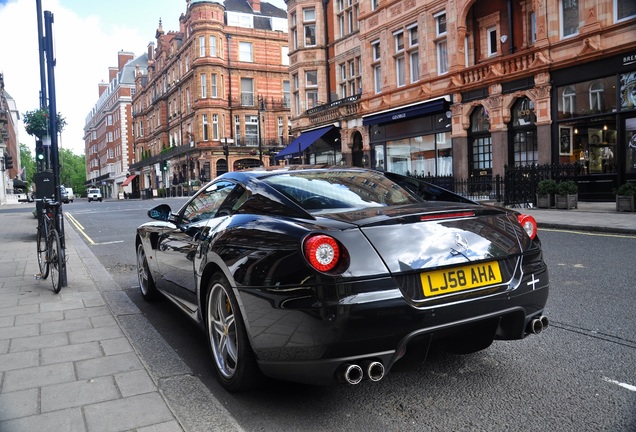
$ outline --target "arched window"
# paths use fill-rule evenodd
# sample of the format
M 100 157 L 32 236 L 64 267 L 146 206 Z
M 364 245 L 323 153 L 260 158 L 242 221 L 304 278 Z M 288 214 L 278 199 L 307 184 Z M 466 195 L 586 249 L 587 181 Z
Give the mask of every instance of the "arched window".
M 576 89 L 572 86 L 567 86 L 564 90 L 562 96 L 562 108 L 563 106 L 562 112 L 565 114 L 569 114 L 573 115 L 576 110 Z
M 594 111 L 603 112 L 604 110 L 604 87 L 602 81 L 595 81 L 590 85 L 589 92 L 589 99 L 590 109 L 593 113 Z
M 492 142 L 489 128 L 490 128 L 488 113 L 482 105 L 475 109 L 471 115 L 469 159 L 469 164 L 471 175 L 477 175 L 492 174 Z
M 525 97 L 518 100 L 514 105 L 511 111 L 511 117 L 509 158 L 509 164 L 516 166 L 525 166 L 538 163 L 538 149 L 536 127 L 536 114 L 534 108 L 534 104 L 529 98 Z

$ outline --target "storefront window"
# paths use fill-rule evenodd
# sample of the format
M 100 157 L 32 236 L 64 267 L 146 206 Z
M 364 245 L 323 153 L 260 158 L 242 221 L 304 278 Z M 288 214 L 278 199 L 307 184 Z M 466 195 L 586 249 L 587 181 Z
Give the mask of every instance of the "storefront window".
M 614 89 L 616 80 L 615 76 L 558 87 L 558 119 L 566 119 L 613 112 L 617 109 L 616 93 Z M 634 84 L 636 84 L 636 76 L 633 77 Z
M 581 174 L 604 174 L 617 172 L 616 160 L 617 156 L 617 131 L 616 126 L 612 118 L 608 118 L 604 121 L 591 123 L 581 122 L 559 125 L 559 139 L 560 143 L 559 154 L 561 163 L 573 163 L 578 162 L 581 166 Z
M 483 175 L 492 173 L 492 145 L 491 136 L 489 130 L 490 126 L 488 114 L 484 107 L 480 106 L 475 109 L 471 115 L 470 154 L 471 175 Z
M 450 133 L 446 132 L 390 141 L 386 143 L 387 154 L 386 167 L 388 171 L 397 173 L 427 176 L 452 176 L 452 151 Z M 382 146 L 375 146 L 376 169 L 384 169 L 384 162 L 383 150 Z
M 538 149 L 535 124 L 536 116 L 534 108 L 534 104 L 529 98 L 525 97 L 517 101 L 511 110 L 512 120 L 511 126 L 512 148 L 510 152 L 514 166 L 526 166 L 538 163 Z
M 626 173 L 636 173 L 636 118 L 631 118 L 625 120 L 625 130 L 627 146 L 626 163 Z
M 620 75 L 620 86 L 621 108 L 622 110 L 632 109 L 636 108 L 636 71 L 631 73 Z

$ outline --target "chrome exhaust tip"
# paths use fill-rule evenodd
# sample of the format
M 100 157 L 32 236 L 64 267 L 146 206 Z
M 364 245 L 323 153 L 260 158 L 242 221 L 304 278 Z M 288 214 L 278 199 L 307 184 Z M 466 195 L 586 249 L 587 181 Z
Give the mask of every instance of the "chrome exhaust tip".
M 537 335 L 541 333 L 543 329 L 543 324 L 541 320 L 542 319 L 532 319 L 528 325 L 528 333 L 536 334 Z
M 547 329 L 549 326 L 549 319 L 545 316 L 541 316 L 539 319 L 541 322 L 543 329 Z
M 363 367 L 366 375 L 370 380 L 375 382 L 379 381 L 383 378 L 385 373 L 385 369 L 382 363 L 378 361 L 372 361 L 371 360 L 363 362 Z
M 355 385 L 360 383 L 364 376 L 363 369 L 359 365 L 355 364 L 343 364 L 339 369 L 337 375 L 338 379 L 347 383 L 351 385 Z

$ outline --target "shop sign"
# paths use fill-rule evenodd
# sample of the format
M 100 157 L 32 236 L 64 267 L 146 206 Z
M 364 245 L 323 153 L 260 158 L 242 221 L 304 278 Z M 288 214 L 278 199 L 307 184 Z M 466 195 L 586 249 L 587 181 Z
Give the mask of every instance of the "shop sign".
M 623 56 L 623 66 L 627 66 L 629 65 L 636 64 L 636 52 L 635 54 L 631 54 L 629 55 Z

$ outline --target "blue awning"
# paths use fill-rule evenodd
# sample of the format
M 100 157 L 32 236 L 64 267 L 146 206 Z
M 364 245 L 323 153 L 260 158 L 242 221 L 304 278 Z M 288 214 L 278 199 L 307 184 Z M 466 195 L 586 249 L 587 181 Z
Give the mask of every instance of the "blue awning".
M 376 114 L 363 117 L 363 125 L 367 126 L 372 125 L 395 122 L 434 113 L 445 111 L 448 109 L 448 101 L 444 98 L 440 98 L 434 100 L 391 110 Z
M 282 150 L 275 156 L 275 160 L 287 159 L 289 158 L 300 157 L 305 150 L 319 139 L 325 134 L 336 127 L 334 125 L 328 126 L 302 133 L 290 144 Z

